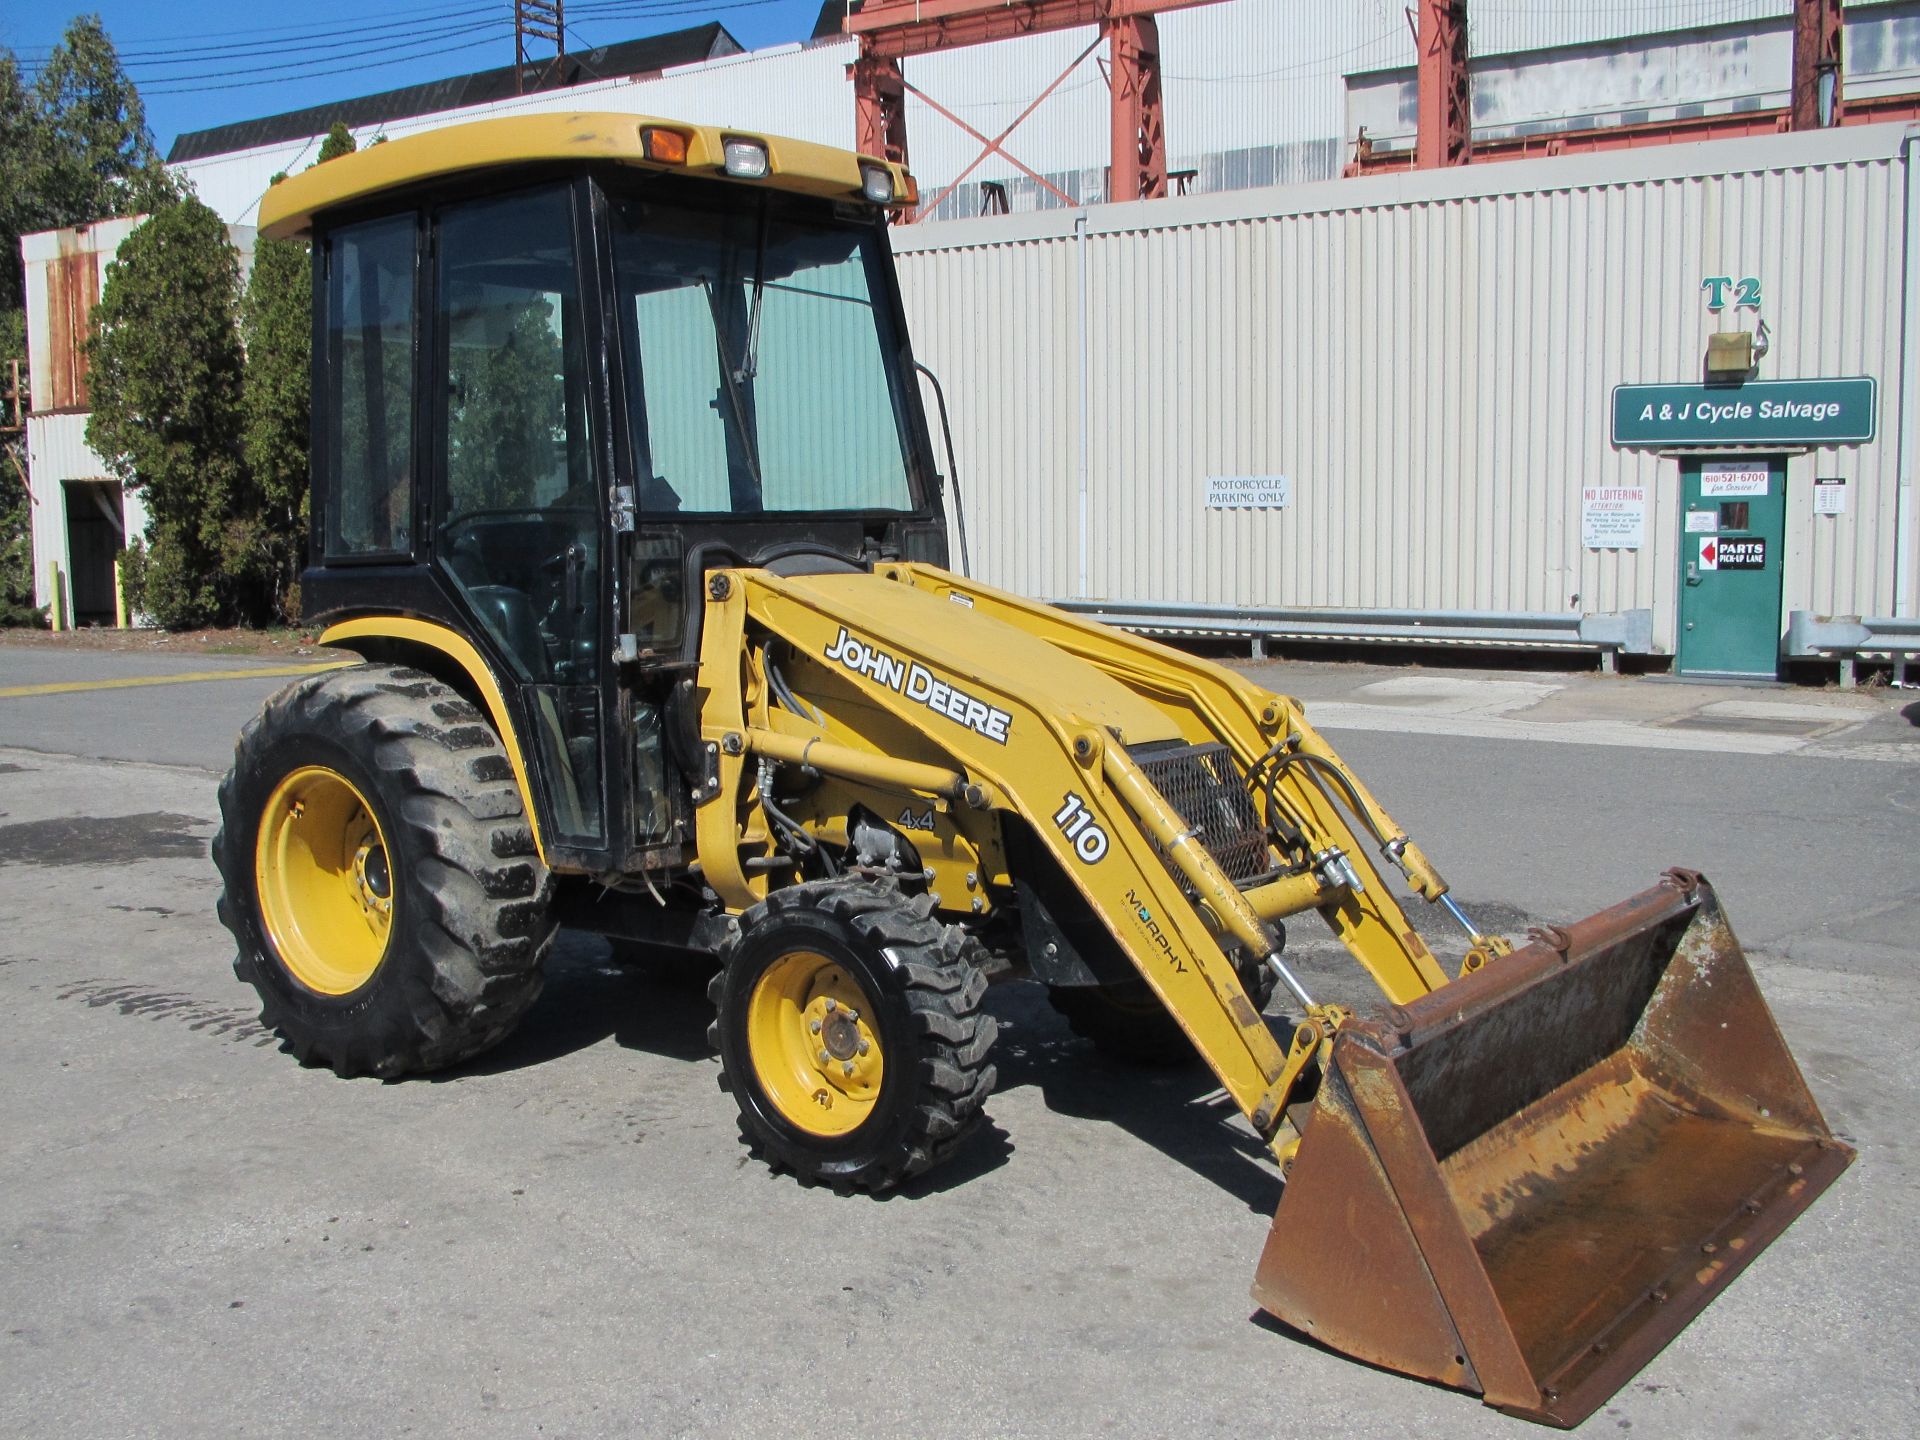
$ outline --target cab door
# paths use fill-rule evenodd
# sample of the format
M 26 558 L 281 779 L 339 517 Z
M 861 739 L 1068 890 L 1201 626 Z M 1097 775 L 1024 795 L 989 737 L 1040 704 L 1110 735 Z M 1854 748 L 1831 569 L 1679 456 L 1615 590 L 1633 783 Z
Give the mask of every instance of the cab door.
M 435 214 L 435 438 L 437 478 L 433 549 L 439 570 L 464 603 L 520 705 L 523 741 L 536 766 L 549 852 L 579 864 L 603 864 L 607 853 L 603 594 L 605 461 L 590 357 L 594 352 L 577 259 L 574 184 L 553 184 L 445 206 Z

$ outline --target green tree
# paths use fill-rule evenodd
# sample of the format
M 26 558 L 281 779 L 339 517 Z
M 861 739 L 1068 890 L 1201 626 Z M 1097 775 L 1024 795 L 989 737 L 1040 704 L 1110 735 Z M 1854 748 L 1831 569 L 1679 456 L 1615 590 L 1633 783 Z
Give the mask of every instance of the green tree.
M 243 396 L 245 462 L 260 499 L 262 560 L 276 612 L 285 621 L 299 618 L 298 583 L 307 545 L 309 521 L 311 267 L 306 241 L 260 237 L 239 314 L 246 357 Z M 322 144 L 318 164 L 355 150 L 355 142 L 343 123 L 335 122 Z
M 237 322 L 239 259 L 218 216 L 190 195 L 161 206 L 123 242 L 94 313 L 97 334 L 90 348 L 92 412 L 86 438 L 128 489 L 144 494 L 150 517 L 144 552 L 133 552 L 131 598 L 164 626 L 261 621 L 269 609 L 271 582 L 261 543 L 265 528 L 258 489 L 249 483 L 243 459 L 242 354 Z
M 39 197 L 55 217 L 50 224 L 74 224 L 151 209 L 158 198 L 151 190 L 161 171 L 160 159 L 146 124 L 143 104 L 98 16 L 85 14 L 72 21 L 35 81 L 43 154 Z
M 10 435 L 0 447 L 0 626 L 33 623 L 37 617 L 32 601 L 31 505 L 24 482 L 25 446 Z M 0 311 L 0 363 L 25 353 L 24 313 L 15 311 Z
M 322 164 L 346 154 L 353 153 L 357 148 L 356 142 L 344 122 L 335 121 L 324 138 L 315 163 Z
M 311 294 L 309 253 L 305 241 L 257 239 L 252 267 L 240 308 L 240 331 L 246 354 L 242 394 L 244 460 L 260 504 L 262 566 L 277 616 L 285 621 L 299 618 L 298 582 L 306 550 L 309 512 L 308 493 Z

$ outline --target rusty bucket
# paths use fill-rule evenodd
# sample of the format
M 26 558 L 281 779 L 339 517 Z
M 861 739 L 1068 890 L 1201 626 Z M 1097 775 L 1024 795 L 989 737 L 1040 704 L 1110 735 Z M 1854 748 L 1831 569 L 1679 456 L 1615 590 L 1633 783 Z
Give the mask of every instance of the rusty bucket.
M 1571 1428 L 1604 1403 L 1843 1171 L 1854 1152 L 1833 1139 L 1783 1040 L 1710 885 L 1692 872 L 1672 871 L 1659 886 L 1563 930 L 1538 931 L 1533 944 L 1386 1016 L 1351 1022 L 1340 1030 L 1257 1271 L 1252 1295 L 1264 1310 L 1326 1345 L 1386 1367 L 1482 1394 L 1487 1403 L 1528 1419 Z

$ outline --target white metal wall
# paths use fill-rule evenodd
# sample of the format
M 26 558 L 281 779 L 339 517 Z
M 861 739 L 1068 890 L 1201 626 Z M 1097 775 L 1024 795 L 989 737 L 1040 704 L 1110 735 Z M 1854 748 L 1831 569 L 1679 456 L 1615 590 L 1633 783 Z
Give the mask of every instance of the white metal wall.
M 1272 173 L 1282 178 L 1304 165 L 1311 174 L 1332 174 L 1339 162 L 1338 142 L 1350 138 L 1345 77 L 1416 62 L 1402 0 L 1228 0 L 1160 17 L 1170 161 L 1175 169 L 1196 166 L 1205 157 L 1263 147 L 1312 147 Z M 605 110 L 751 128 L 839 145 L 853 144 L 853 99 L 845 68 L 857 52 L 852 40 L 773 48 L 691 65 L 654 77 L 626 78 L 361 128 L 355 137 L 364 145 L 378 132 L 394 137 L 476 118 L 543 111 Z M 1594 43 L 1787 14 L 1793 0 L 1619 0 L 1606 4 L 1485 2 L 1470 8 L 1471 42 L 1476 56 Z M 913 57 L 904 66 L 907 78 L 986 136 L 997 136 L 1095 36 L 1092 27 Z M 1101 48 L 1005 142 L 1024 164 L 1049 175 L 1101 170 L 1107 161 L 1108 105 Z M 310 165 L 320 145 L 317 137 L 180 164 L 202 199 L 230 222 L 251 224 L 272 175 Z M 931 196 L 978 156 L 981 145 L 916 97 L 908 98 L 908 132 L 914 169 Z M 1019 172 L 993 155 L 970 178 L 1008 180 Z M 1850 24 L 1892 0 L 1854 0 L 1848 7 Z
M 379 135 L 393 138 L 470 121 L 519 114 L 594 111 L 670 117 L 692 123 L 735 126 L 849 147 L 855 142 L 852 91 L 845 72 L 856 50 L 851 40 L 809 46 L 790 45 L 690 65 L 652 77 L 617 79 L 361 127 L 353 133 L 362 147 Z M 199 198 L 231 223 L 254 224 L 260 200 L 276 173 L 303 170 L 317 159 L 321 136 L 186 162 L 171 168 L 191 181 Z
M 1871 374 L 1881 383 L 1878 440 L 1792 462 L 1783 609 L 1892 614 L 1897 435 L 1902 411 L 1903 126 L 1884 126 L 1558 159 L 921 227 L 895 232 L 917 353 L 944 378 L 953 407 L 977 573 L 991 582 L 1038 596 L 1075 596 L 1084 545 L 1088 596 L 1251 605 L 1602 612 L 1653 607 L 1659 644 L 1673 645 L 1679 509 L 1676 461 L 1609 445 L 1610 393 L 1614 384 L 1697 379 L 1712 318 L 1700 294 L 1705 274 L 1760 275 L 1774 344 L 1761 373 L 1770 378 Z M 1580 487 L 1637 483 L 1652 487 L 1645 550 L 1583 549 Z M 1207 511 L 1202 491 L 1208 474 L 1286 474 L 1294 483 L 1291 509 L 1253 512 Z M 1851 480 L 1848 514 L 1813 517 L 1809 482 L 1816 471 Z M 1076 522 L 1082 419 L 1091 516 L 1084 537 Z M 1087 295 L 1083 351 L 1079 291 L 1083 246 Z M 1088 408 L 1077 404 L 1084 356 Z

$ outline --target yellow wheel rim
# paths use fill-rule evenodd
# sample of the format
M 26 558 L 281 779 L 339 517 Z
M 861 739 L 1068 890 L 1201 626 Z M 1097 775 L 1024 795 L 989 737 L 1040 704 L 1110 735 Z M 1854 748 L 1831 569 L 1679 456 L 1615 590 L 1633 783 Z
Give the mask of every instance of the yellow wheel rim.
M 294 977 L 310 989 L 326 995 L 346 995 L 368 983 L 385 955 L 392 926 L 393 882 L 389 851 L 377 820 L 361 792 L 347 778 L 326 767 L 306 766 L 291 772 L 276 786 L 263 811 L 256 850 L 256 884 L 262 918 L 275 951 Z
M 812 1135 L 837 1136 L 852 1132 L 872 1114 L 879 1095 L 885 1065 L 869 997 L 841 966 L 820 953 L 800 949 L 781 956 L 757 980 L 747 1004 L 747 1037 L 750 1056 L 761 1090 L 787 1121 Z

